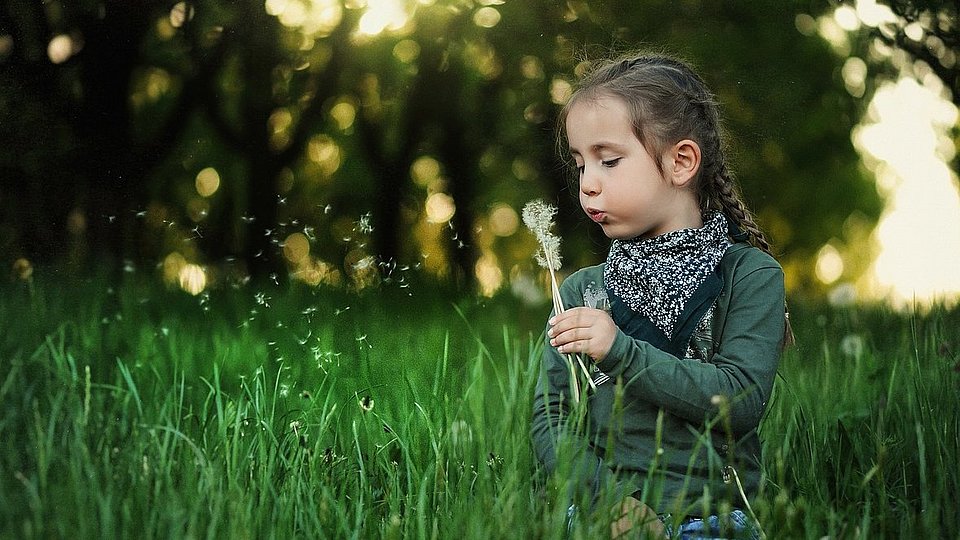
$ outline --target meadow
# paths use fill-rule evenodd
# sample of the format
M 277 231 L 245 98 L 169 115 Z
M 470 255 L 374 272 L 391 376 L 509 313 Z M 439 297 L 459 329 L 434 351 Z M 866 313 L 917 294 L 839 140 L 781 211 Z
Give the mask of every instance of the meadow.
M 7 281 L 0 290 L 0 538 L 564 538 L 564 509 L 546 493 L 529 441 L 530 408 L 548 305 L 526 306 L 505 295 L 491 299 L 457 298 L 442 291 L 386 285 L 359 293 L 293 286 L 287 291 L 268 283 L 215 290 L 196 297 L 160 286 L 151 278 L 130 274 L 118 283 L 37 272 L 36 282 Z M 883 307 L 797 305 L 792 317 L 799 343 L 786 353 L 762 429 L 767 484 L 752 506 L 769 538 L 959 538 L 956 496 L 960 495 L 960 309 L 899 313 Z M 599 522 L 576 529 L 574 537 L 601 538 L 608 524 Z

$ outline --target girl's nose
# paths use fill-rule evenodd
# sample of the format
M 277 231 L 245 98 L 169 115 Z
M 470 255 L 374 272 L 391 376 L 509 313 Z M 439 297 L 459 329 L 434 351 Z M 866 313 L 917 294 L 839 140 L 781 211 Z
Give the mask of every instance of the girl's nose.
M 593 175 L 584 169 L 580 174 L 580 189 L 583 194 L 589 196 L 594 196 L 600 194 L 600 184 Z

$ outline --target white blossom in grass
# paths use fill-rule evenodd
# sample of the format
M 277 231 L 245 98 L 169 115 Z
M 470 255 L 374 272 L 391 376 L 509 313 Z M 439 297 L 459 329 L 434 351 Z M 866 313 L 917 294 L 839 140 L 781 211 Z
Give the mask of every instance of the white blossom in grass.
M 369 396 L 365 396 L 359 399 L 359 406 L 363 412 L 368 412 L 373 410 L 374 406 L 374 400 Z
M 854 334 L 850 334 L 843 337 L 840 343 L 840 349 L 843 354 L 851 358 L 858 359 L 862 356 L 865 348 L 864 341 L 861 336 Z

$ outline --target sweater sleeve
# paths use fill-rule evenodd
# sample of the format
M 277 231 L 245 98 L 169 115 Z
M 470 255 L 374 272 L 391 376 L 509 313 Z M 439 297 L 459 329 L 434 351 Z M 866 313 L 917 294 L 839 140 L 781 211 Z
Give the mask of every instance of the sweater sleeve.
M 736 435 L 745 434 L 758 426 L 774 382 L 784 331 L 784 294 L 783 271 L 777 266 L 765 266 L 747 271 L 733 281 L 724 326 L 714 338 L 719 344 L 713 357 L 707 362 L 678 358 L 662 351 L 646 342 L 634 339 L 619 331 L 609 354 L 597 367 L 612 378 L 622 377 L 627 395 L 650 402 L 692 423 L 699 423 L 716 414 L 719 406 L 715 396 L 725 397 L 730 405 L 731 428 Z
M 576 410 L 570 387 L 570 369 L 567 360 L 550 345 L 545 344 L 533 402 L 531 433 L 535 453 L 548 474 L 552 474 L 558 469 L 569 472 L 569 487 L 571 492 L 567 494 L 571 500 L 576 500 L 577 495 L 586 496 L 588 501 L 595 502 L 601 493 L 609 489 L 618 489 L 613 473 L 591 447 L 585 434 L 574 427 Z M 579 305 L 583 300 L 576 297 L 581 294 L 572 283 L 576 279 L 567 279 L 561 287 L 561 295 L 566 306 Z M 625 495 L 633 490 L 628 486 L 624 485 Z M 567 461 L 561 465 L 560 460 Z

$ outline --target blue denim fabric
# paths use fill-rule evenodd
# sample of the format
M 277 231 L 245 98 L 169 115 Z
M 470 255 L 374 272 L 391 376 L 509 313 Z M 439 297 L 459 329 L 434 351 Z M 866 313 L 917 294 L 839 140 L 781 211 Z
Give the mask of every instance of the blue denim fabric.
M 759 529 L 745 513 L 739 510 L 734 510 L 729 515 L 729 522 L 733 529 L 733 536 L 721 536 L 721 519 L 714 514 L 705 519 L 697 518 L 691 518 L 683 521 L 675 532 L 669 515 L 660 516 L 663 522 L 667 538 L 679 540 L 716 540 L 743 539 L 756 540 L 760 539 Z

